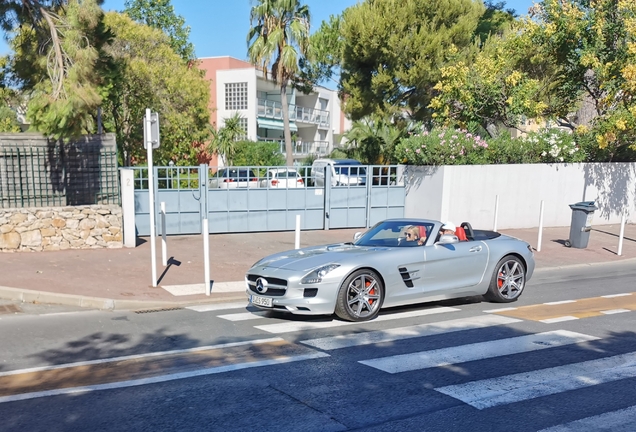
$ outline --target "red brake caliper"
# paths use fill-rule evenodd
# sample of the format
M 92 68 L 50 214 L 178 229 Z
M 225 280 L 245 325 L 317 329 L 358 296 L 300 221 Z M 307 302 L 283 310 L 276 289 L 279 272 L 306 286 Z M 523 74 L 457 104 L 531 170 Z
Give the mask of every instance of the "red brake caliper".
M 371 284 L 371 282 L 369 281 L 365 281 L 365 288 L 368 288 Z M 369 291 L 370 296 L 371 295 L 375 295 L 375 288 L 374 288 Z M 373 299 L 369 299 L 369 304 L 371 305 L 374 301 Z
M 503 280 L 501 279 L 504 275 L 503 272 L 500 272 L 498 276 L 498 280 L 497 283 L 499 288 L 501 288 L 503 285 Z

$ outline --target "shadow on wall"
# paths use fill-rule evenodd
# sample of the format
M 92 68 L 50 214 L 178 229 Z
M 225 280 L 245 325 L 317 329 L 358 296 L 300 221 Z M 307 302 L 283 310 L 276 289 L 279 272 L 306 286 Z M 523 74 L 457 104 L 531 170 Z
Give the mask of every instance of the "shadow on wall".
M 433 176 L 439 170 L 440 166 L 419 166 L 415 167 L 410 165 L 406 165 L 404 170 L 405 188 L 405 192 L 407 196 L 411 191 L 411 189 L 417 191 L 420 187 L 425 178 Z
M 586 196 L 587 188 L 591 186 L 595 187 L 598 193 L 595 201 L 600 215 L 606 219 L 613 215 L 621 215 L 624 208 L 628 211 L 633 208 L 635 202 L 636 192 L 636 188 L 634 179 L 636 178 L 636 165 L 627 163 L 593 163 L 595 164 L 584 164 L 585 183 L 582 195 L 582 200 L 591 200 L 591 198 Z
M 98 142 L 81 140 L 65 143 L 61 140 L 47 140 L 47 167 L 53 192 L 57 194 L 64 194 L 66 198 L 66 205 L 88 205 L 97 203 L 101 187 L 101 179 L 102 175 L 100 161 L 102 145 Z

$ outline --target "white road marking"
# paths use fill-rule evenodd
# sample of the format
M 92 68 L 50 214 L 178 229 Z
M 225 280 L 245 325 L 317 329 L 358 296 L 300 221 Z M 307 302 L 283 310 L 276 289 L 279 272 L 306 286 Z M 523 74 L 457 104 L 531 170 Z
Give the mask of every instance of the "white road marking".
M 366 322 L 352 322 L 337 320 L 331 320 L 329 321 L 308 321 L 304 322 L 298 321 L 291 321 L 282 323 L 257 326 L 255 328 L 271 333 L 286 333 L 306 330 L 321 329 L 359 324 L 363 324 Z M 436 308 L 427 309 L 398 313 L 380 315 L 372 321 L 369 321 L 369 323 L 429 315 L 450 312 L 459 311 L 460 309 L 448 307 L 440 307 Z
M 175 296 L 180 296 L 202 294 L 206 294 L 206 288 L 204 283 L 200 283 L 196 284 L 172 285 L 162 285 L 161 287 Z M 232 282 L 212 282 L 211 292 L 214 293 L 241 292 L 245 292 L 246 287 L 245 281 L 236 281 Z
M 484 342 L 427 351 L 360 361 L 361 363 L 392 374 L 409 371 L 444 366 L 478 360 L 545 349 L 600 339 L 598 337 L 562 330 L 548 332 Z
M 512 318 L 490 315 L 458 319 L 391 329 L 367 332 L 359 334 L 352 334 L 306 340 L 300 342 L 323 350 L 332 350 L 350 347 L 401 340 L 410 338 L 421 337 L 443 334 L 454 332 L 514 323 L 521 322 L 521 320 Z
M 190 353 L 194 352 L 233 347 L 245 345 L 269 343 L 282 341 L 284 339 L 277 337 L 262 339 L 236 342 L 207 346 L 176 350 L 164 351 L 133 355 L 93 360 L 40 367 L 0 372 L 0 377 L 5 376 L 51 370 L 74 367 L 105 363 L 137 359 L 175 354 Z
M 250 312 L 230 314 L 223 315 L 219 315 L 216 317 L 232 321 L 244 321 L 249 320 L 258 319 L 262 318 L 268 314 L 265 310 L 264 312 Z
M 227 303 L 206 304 L 190 306 L 185 308 L 186 309 L 195 311 L 200 312 L 205 312 L 229 309 L 244 308 L 248 306 L 247 300 L 243 302 Z
M 625 309 L 615 309 L 611 310 L 599 311 L 603 314 L 609 315 L 621 313 L 631 312 L 631 310 Z
M 516 307 L 505 307 L 503 308 L 486 310 L 482 311 L 485 313 L 495 313 L 499 312 L 517 310 L 518 308 Z
M 489 379 L 437 388 L 435 390 L 464 402 L 478 409 L 482 409 L 536 398 L 614 381 L 636 377 L 636 351 L 611 357 L 545 369 L 526 372 Z
M 609 295 L 604 295 L 600 297 L 607 298 L 611 298 L 627 296 L 631 296 L 633 294 L 629 293 L 621 293 L 617 294 Z
M 540 432 L 587 432 L 610 431 L 616 431 L 620 430 L 625 431 L 631 430 L 632 431 L 636 430 L 636 406 L 632 406 L 625 409 L 609 412 L 560 425 L 541 430 Z
M 45 397 L 70 394 L 76 394 L 102 390 L 130 387 L 157 383 L 208 375 L 256 367 L 287 363 L 325 357 L 329 357 L 328 353 L 316 352 L 315 353 L 258 361 L 234 364 L 191 371 L 147 378 L 104 384 L 93 385 L 73 388 L 67 388 L 36 392 L 7 396 L 0 397 L 0 403 L 3 403 Z
M 563 316 L 561 317 L 551 318 L 549 319 L 539 320 L 540 322 L 549 324 L 552 323 L 556 323 L 574 320 L 578 320 L 579 318 L 578 317 L 570 316 Z
M 575 303 L 577 301 L 575 300 L 563 300 L 565 301 L 560 301 L 550 302 L 542 303 L 545 305 L 558 305 L 571 303 Z

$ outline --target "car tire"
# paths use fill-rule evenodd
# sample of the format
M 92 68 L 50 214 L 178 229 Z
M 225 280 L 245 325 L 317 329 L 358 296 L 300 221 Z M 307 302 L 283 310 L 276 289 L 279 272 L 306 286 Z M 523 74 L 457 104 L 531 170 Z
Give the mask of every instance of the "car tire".
M 378 315 L 383 303 L 385 295 L 385 290 L 381 279 L 377 273 L 369 269 L 362 269 L 352 273 L 343 281 L 338 292 L 335 312 L 338 317 L 344 320 L 358 322 L 372 320 Z
M 499 303 L 507 303 L 516 301 L 521 295 L 525 287 L 526 279 L 526 270 L 525 266 L 519 258 L 512 255 L 508 255 L 501 259 L 497 264 L 493 273 L 489 288 L 487 292 L 484 296 L 488 301 Z

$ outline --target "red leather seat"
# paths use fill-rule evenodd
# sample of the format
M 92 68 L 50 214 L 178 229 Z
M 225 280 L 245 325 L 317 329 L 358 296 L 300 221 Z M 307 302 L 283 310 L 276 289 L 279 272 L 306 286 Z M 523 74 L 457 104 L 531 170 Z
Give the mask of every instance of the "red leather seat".
M 419 226 L 419 234 L 420 239 L 426 239 L 427 237 L 427 231 L 425 226 Z
M 459 240 L 460 241 L 467 241 L 468 239 L 466 235 L 465 231 L 463 227 L 459 226 L 458 228 L 457 226 L 455 233 Z

